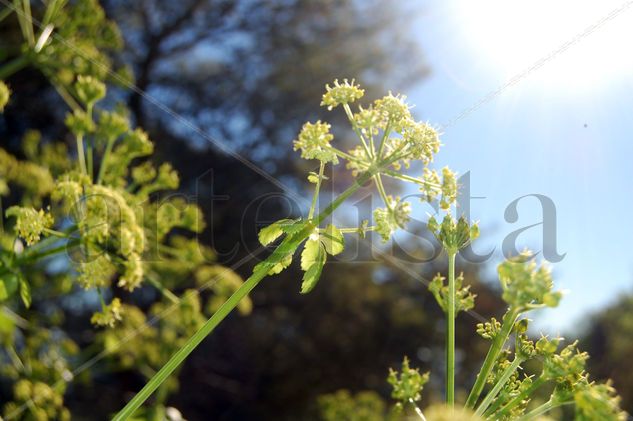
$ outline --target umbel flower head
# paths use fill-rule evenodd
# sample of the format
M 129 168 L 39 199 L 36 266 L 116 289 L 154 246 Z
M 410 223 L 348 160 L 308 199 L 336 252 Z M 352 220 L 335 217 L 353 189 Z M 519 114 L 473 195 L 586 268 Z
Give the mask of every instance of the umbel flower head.
M 538 267 L 536 263 L 532 258 L 529 251 L 525 251 L 519 255 L 505 261 L 498 266 L 498 273 L 501 284 L 503 290 L 502 297 L 509 305 L 516 309 L 523 311 L 546 306 L 549 307 L 556 307 L 562 297 L 562 293 L 557 291 L 552 291 L 553 287 L 553 282 L 550 271 L 545 265 Z
M 399 402 L 399 406 L 401 409 L 403 405 L 410 403 L 419 401 L 421 398 L 421 393 L 425 385 L 429 380 L 429 374 L 427 373 L 421 374 L 417 368 L 411 368 L 409 364 L 409 359 L 404 357 L 401 371 L 399 372 L 390 368 L 387 380 L 392 387 L 392 397 Z
M 328 83 L 326 86 L 326 92 L 323 96 L 321 105 L 327 107 L 329 111 L 340 105 L 343 105 L 351 103 L 363 97 L 364 93 L 363 89 L 356 85 L 353 78 L 350 83 L 346 78 L 341 85 L 337 78 L 334 82 L 332 88 Z
M 316 159 L 325 163 L 330 162 L 334 164 L 338 164 L 338 158 L 330 146 L 330 142 L 333 140 L 333 136 L 330 132 L 330 124 L 319 121 L 315 123 L 305 123 L 298 137 L 294 142 L 294 150 L 301 150 L 301 157 L 305 159 Z
M 467 220 L 462 216 L 456 222 L 451 214 L 447 214 L 440 225 L 435 218 L 431 217 L 428 222 L 428 228 L 434 235 L 437 239 L 449 253 L 455 253 L 469 244 L 479 236 L 479 228 L 477 222 L 469 225 Z
M 19 236 L 25 240 L 27 245 L 31 245 L 39 241 L 44 231 L 52 226 L 54 221 L 52 215 L 40 209 L 39 211 L 32 208 L 14 206 L 6 210 L 6 216 L 10 217 L 13 216 L 16 218 L 15 229 Z

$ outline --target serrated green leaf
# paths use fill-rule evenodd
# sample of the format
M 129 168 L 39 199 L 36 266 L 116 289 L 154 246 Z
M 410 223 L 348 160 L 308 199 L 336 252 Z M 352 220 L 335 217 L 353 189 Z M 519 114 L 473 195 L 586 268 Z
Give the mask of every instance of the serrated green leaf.
M 273 275 L 278 274 L 281 272 L 291 264 L 292 260 L 292 254 L 288 254 L 290 255 L 285 256 L 281 261 L 277 263 L 269 270 L 268 275 Z
M 321 246 L 319 239 L 309 239 L 305 244 L 301 256 L 301 266 L 302 270 L 306 271 L 318 260 Z
M 283 234 L 282 230 L 279 226 L 277 222 L 276 222 L 260 230 L 258 234 L 258 238 L 260 243 L 265 246 L 273 242 Z
M 319 279 L 326 260 L 326 253 L 325 248 L 318 241 L 314 241 L 317 243 L 316 252 L 316 257 L 312 265 L 308 268 L 304 274 L 301 289 L 301 294 L 306 294 L 310 292 L 316 285 Z
M 321 236 L 321 240 L 328 254 L 332 255 L 336 255 L 340 253 L 344 250 L 344 237 L 340 230 L 336 227 L 331 224 L 326 227 L 325 232 Z
M 291 219 L 281 220 L 284 221 L 288 221 L 280 225 L 283 232 L 289 235 L 291 235 L 301 230 L 305 227 L 306 223 L 306 221 L 302 221 L 303 220 L 301 218 L 297 219 Z
M 288 227 L 294 225 L 298 220 L 286 219 L 281 220 L 277 221 L 259 231 L 258 238 L 261 244 L 265 246 L 273 242 L 280 237 L 283 233 L 287 233 Z
M 32 301 L 31 294 L 30 286 L 24 277 L 20 277 L 19 282 L 19 284 L 20 296 L 22 300 L 25 307 L 28 308 L 30 307 Z

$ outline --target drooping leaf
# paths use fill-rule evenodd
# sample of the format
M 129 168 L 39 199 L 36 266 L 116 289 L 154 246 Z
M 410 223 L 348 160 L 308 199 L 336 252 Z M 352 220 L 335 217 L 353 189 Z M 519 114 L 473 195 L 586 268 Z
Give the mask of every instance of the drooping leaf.
M 310 267 L 306 271 L 303 277 L 303 280 L 301 288 L 301 293 L 304 294 L 309 293 L 316 285 L 319 279 L 324 265 L 326 260 L 326 253 L 325 249 L 322 244 L 316 241 L 317 244 L 316 249 L 316 254 L 315 259 Z
M 328 254 L 332 255 L 336 255 L 340 253 L 344 250 L 344 237 L 340 230 L 336 227 L 331 224 L 326 227 L 325 232 L 321 235 L 321 240 Z
M 304 248 L 301 255 L 301 266 L 302 270 L 307 271 L 318 259 L 321 246 L 319 239 L 308 239 L 305 244 Z

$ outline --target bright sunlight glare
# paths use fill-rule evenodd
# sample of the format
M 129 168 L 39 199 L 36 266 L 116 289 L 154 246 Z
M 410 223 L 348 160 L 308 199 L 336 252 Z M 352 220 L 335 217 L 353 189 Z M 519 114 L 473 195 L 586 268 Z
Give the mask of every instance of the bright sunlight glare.
M 621 0 L 540 0 L 521 1 L 511 0 L 461 1 L 456 9 L 457 23 L 477 60 L 488 70 L 502 77 L 510 77 L 522 72 L 539 60 L 543 59 L 569 41 L 575 40 L 566 51 L 552 57 L 530 77 L 538 79 L 539 85 L 546 89 L 572 89 L 578 91 L 591 91 L 618 82 L 633 70 L 633 56 L 628 47 L 633 34 L 633 2 Z

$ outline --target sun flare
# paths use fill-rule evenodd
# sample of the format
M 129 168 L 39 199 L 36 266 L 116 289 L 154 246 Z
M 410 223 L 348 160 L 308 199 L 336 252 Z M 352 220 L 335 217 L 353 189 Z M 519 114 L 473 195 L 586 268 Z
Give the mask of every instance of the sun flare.
M 476 2 L 468 1 L 460 2 L 456 12 L 459 27 L 463 30 L 466 41 L 485 66 L 505 77 L 512 77 L 539 63 L 543 63 L 531 77 L 537 78 L 543 87 L 549 89 L 559 88 L 581 90 L 593 90 L 618 81 L 629 75 L 633 69 L 633 57 L 628 50 L 629 41 L 633 35 L 633 3 L 620 0 L 586 1 L 554 0 L 513 1 L 503 0 L 486 0 Z

